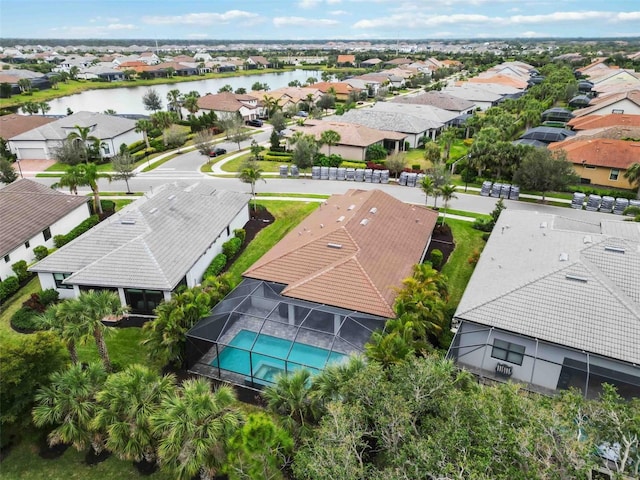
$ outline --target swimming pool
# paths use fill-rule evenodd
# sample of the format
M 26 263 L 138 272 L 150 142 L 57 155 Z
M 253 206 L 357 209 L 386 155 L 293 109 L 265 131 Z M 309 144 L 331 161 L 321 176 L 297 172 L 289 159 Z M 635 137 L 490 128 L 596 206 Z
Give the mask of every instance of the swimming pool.
M 241 330 L 223 350 L 217 358 L 212 361 L 210 365 L 229 371 L 248 376 L 253 372 L 254 378 L 263 380 L 271 383 L 279 372 L 290 371 L 305 367 L 313 373 L 319 373 L 327 364 L 340 362 L 346 359 L 346 355 L 309 345 L 254 332 L 247 330 Z

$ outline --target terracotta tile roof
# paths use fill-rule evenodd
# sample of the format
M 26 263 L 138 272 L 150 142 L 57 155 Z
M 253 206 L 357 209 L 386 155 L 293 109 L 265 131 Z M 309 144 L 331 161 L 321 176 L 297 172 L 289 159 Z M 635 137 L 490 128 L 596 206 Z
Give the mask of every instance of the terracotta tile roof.
M 378 130 L 361 125 L 351 123 L 314 120 L 307 120 L 304 126 L 292 126 L 291 131 L 301 131 L 306 134 L 314 135 L 318 141 L 325 130 L 333 130 L 340 134 L 341 138 L 337 145 L 367 147 L 386 139 L 395 140 L 403 140 L 407 135 L 399 132 Z
M 13 75 L 0 73 L 0 83 L 17 84 L 20 79 L 20 77 L 16 75 Z
M 494 76 L 486 77 L 474 77 L 467 80 L 472 83 L 493 83 L 501 85 L 508 86 L 520 89 L 525 89 L 527 86 L 527 82 L 516 78 L 505 75 L 499 74 Z
M 283 295 L 387 317 L 394 317 L 392 308 L 397 288 L 401 287 L 401 281 L 411 275 L 412 266 L 420 261 L 437 220 L 437 214 L 423 207 L 406 204 L 379 190 L 350 190 L 344 194 L 334 195 L 330 198 L 245 272 L 243 276 L 286 284 Z
M 337 59 L 337 63 L 348 63 L 355 64 L 355 55 L 338 55 Z
M 82 205 L 89 201 L 89 197 L 71 195 L 59 192 L 37 182 L 27 179 L 20 179 L 0 189 L 0 217 L 2 221 L 2 227 L 0 231 L 0 255 L 4 256 L 18 246 L 31 238 Z
M 25 132 L 57 120 L 55 118 L 51 118 L 38 115 L 27 115 L 29 116 L 14 114 L 0 116 L 0 138 L 8 139 Z
M 583 140 L 577 139 L 554 143 L 550 144 L 548 148 L 551 150 L 563 149 L 566 153 L 568 158 L 572 163 L 581 165 L 584 161 L 585 165 L 597 166 L 613 168 L 626 169 L 634 163 L 639 161 L 640 157 L 640 142 L 635 142 L 619 140 L 603 139 L 599 138 L 597 139 Z
M 412 60 L 408 58 L 395 58 L 384 63 L 391 65 L 407 65 L 413 63 L 413 60 Z
M 145 68 L 149 66 L 144 62 L 140 61 L 139 61 L 129 61 L 121 63 L 118 67 L 115 68 L 122 69 L 126 69 Z
M 320 92 L 327 93 L 332 87 L 337 95 L 348 95 L 352 91 L 360 91 L 360 89 L 355 88 L 347 83 L 343 82 L 319 82 L 308 86 L 308 88 L 316 89 L 322 91 Z
M 588 115 L 571 119 L 567 125 L 571 127 L 574 130 L 583 130 L 616 126 L 635 127 L 640 127 L 640 115 L 626 114 L 608 114 L 604 115 Z
M 583 140 L 588 139 L 593 139 L 597 138 L 622 140 L 627 139 L 640 139 L 640 127 L 618 126 L 611 126 L 613 127 L 593 128 L 595 129 L 582 130 L 577 133 L 574 138 Z
M 250 109 L 256 107 L 245 103 L 247 101 L 256 101 L 256 98 L 248 95 L 239 95 L 229 92 L 225 92 L 217 94 L 209 94 L 202 97 L 198 98 L 197 104 L 200 109 L 231 112 L 239 111 L 243 106 Z

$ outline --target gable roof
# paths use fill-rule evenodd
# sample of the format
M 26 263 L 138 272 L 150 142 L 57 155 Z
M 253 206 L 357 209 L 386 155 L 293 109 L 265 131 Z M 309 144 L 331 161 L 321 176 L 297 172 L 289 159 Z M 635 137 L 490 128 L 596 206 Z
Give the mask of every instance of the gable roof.
M 0 137 L 6 140 L 22 133 L 52 122 L 56 119 L 39 115 L 23 115 L 11 114 L 9 115 L 0 116 Z
M 470 78 L 468 81 L 472 83 L 493 84 L 497 84 L 505 87 L 509 87 L 517 89 L 522 90 L 527 88 L 527 82 L 528 81 L 501 74 L 497 74 L 497 75 L 481 77 L 481 76 Z
M 574 111 L 574 115 L 577 117 L 585 116 L 617 103 L 624 100 L 628 100 L 636 105 L 640 106 L 640 88 L 632 90 L 605 95 L 592 99 L 588 107 Z
M 263 56 L 250 56 L 247 58 L 257 64 L 262 65 L 268 65 L 271 63 Z
M 248 95 L 240 95 L 229 92 L 222 92 L 224 93 L 212 94 L 208 94 L 197 99 L 197 104 L 200 109 L 209 110 L 231 112 L 239 111 L 243 107 L 251 109 L 257 108 L 256 106 L 245 102 L 254 102 L 258 100 L 256 98 Z
M 12 137 L 11 141 L 52 140 L 63 140 L 67 138 L 68 134 L 74 130 L 76 125 L 83 127 L 93 127 L 90 134 L 100 139 L 105 139 L 112 138 L 130 131 L 135 130 L 135 121 L 130 119 L 117 116 L 85 111 L 81 111 L 68 116 L 63 117 L 52 122 Z
M 426 105 L 430 105 L 442 109 L 456 112 L 465 111 L 474 108 L 475 104 L 468 100 L 451 95 L 445 92 L 437 91 L 430 91 L 417 95 L 397 96 L 390 101 L 393 103 L 400 103 Z
M 640 127 L 640 115 L 626 114 L 615 114 L 597 115 L 594 114 L 571 119 L 567 125 L 574 130 L 583 130 L 616 126 L 635 127 Z
M 336 94 L 341 95 L 348 95 L 352 91 L 360 91 L 360 89 L 353 87 L 347 83 L 343 82 L 318 82 L 307 87 L 310 88 L 319 90 L 324 93 L 329 92 L 330 88 L 334 90 Z
M 348 63 L 355 64 L 356 58 L 355 60 L 355 55 L 352 55 L 345 54 L 341 55 L 338 55 L 337 59 L 337 63 Z
M 28 179 L 19 179 L 0 189 L 0 215 L 2 226 L 0 230 L 0 256 L 3 256 L 79 207 L 89 201 L 88 197 L 71 195 L 56 191 L 49 187 Z
M 600 138 L 588 139 L 582 140 L 577 138 L 550 144 L 548 148 L 551 150 L 557 150 L 561 149 L 565 151 L 569 160 L 575 164 L 583 164 L 591 166 L 599 166 L 613 168 L 626 169 L 636 162 L 640 159 L 640 142 L 634 142 L 621 140 Z
M 384 131 L 353 123 L 333 121 L 311 120 L 307 120 L 303 126 L 291 126 L 291 131 L 301 131 L 306 134 L 314 135 L 318 141 L 321 137 L 322 133 L 327 130 L 333 130 L 340 134 L 341 138 L 337 145 L 344 145 L 360 147 L 367 147 L 371 145 L 382 141 L 386 139 L 395 140 L 403 140 L 407 135 L 393 131 Z
M 611 220 L 600 221 L 589 212 L 572 212 L 579 217 L 571 218 L 537 212 L 503 211 L 495 228 L 503 234 L 492 236 L 487 243 L 461 301 L 455 316 L 460 319 L 494 327 L 577 349 L 637 364 L 640 363 L 640 291 L 637 281 L 640 268 L 640 224 Z M 566 254 L 567 260 L 562 261 L 560 253 Z
M 244 273 L 245 277 L 260 279 L 286 284 L 283 295 L 386 317 L 395 317 L 392 307 L 396 294 L 396 288 L 400 288 L 402 280 L 411 275 L 413 265 L 420 262 L 437 219 L 437 213 L 423 207 L 406 204 L 379 190 L 349 190 L 344 194 L 332 196 Z
M 121 286 L 159 290 L 172 290 L 217 238 L 248 203 L 248 194 L 216 190 L 208 183 L 198 183 L 189 186 L 179 183 L 162 185 L 152 196 L 144 196 L 30 268 L 36 272 L 67 272 L 74 273 L 64 283 L 92 286 L 115 287 Z
M 352 109 L 339 116 L 337 115 L 325 117 L 325 121 L 336 121 L 353 123 L 380 130 L 399 132 L 410 134 L 417 134 L 422 133 L 428 130 L 441 128 L 444 124 L 443 122 L 404 112 L 397 112 L 385 111 L 378 109 L 367 108 L 365 109 Z

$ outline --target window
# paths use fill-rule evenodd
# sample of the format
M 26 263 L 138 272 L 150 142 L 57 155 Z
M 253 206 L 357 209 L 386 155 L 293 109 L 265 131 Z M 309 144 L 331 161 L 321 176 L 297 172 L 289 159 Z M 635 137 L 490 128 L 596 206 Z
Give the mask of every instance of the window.
M 110 149 L 108 144 L 106 143 L 102 143 L 101 146 L 103 150 L 104 155 L 106 155 L 110 154 Z
M 622 114 L 624 113 L 624 109 L 613 109 L 612 112 L 612 114 Z
M 71 273 L 54 273 L 53 275 L 54 277 L 56 288 L 61 289 L 73 289 L 73 285 L 65 284 L 64 285 L 63 280 L 71 276 Z
M 520 345 L 515 344 L 501 340 L 495 339 L 492 350 L 491 357 L 502 360 L 519 365 L 522 365 L 525 351 L 525 347 Z
M 51 232 L 50 227 L 48 227 L 42 232 L 43 234 L 44 240 L 46 241 L 50 239 L 52 235 L 51 236 Z
M 30 242 L 28 241 L 27 240 L 24 244 L 25 248 L 30 248 Z
M 8 254 L 4 256 L 4 259 L 5 263 L 9 263 L 10 261 L 10 255 Z
M 588 169 L 594 169 L 597 167 L 594 165 L 585 165 L 585 168 Z
M 618 169 L 611 169 L 609 179 L 613 181 L 617 181 L 620 173 L 620 170 Z

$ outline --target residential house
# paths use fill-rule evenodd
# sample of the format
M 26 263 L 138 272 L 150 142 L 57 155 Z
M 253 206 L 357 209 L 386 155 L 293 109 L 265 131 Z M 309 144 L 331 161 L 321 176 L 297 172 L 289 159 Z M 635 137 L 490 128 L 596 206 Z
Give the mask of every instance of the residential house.
M 348 54 L 344 54 L 342 55 L 338 55 L 337 58 L 336 65 L 339 67 L 352 67 L 356 66 L 356 60 L 355 55 Z
M 113 115 L 82 111 L 59 119 L 15 136 L 9 138 L 9 146 L 12 152 L 21 160 L 27 159 L 46 160 L 52 159 L 54 151 L 72 132 L 77 132 L 77 126 L 90 128 L 90 135 L 100 139 L 101 153 L 104 157 L 111 157 L 117 154 L 122 143 L 128 145 L 142 139 L 142 134 L 135 131 L 135 121 L 125 118 Z
M 633 163 L 640 162 L 640 142 L 606 138 L 584 139 L 577 136 L 573 139 L 550 144 L 548 148 L 552 150 L 563 150 L 573 165 L 575 172 L 581 177 L 581 183 L 624 189 L 631 189 L 635 187 L 623 176 L 626 171 Z
M 404 203 L 379 190 L 354 190 L 331 196 L 243 274 L 244 281 L 213 309 L 210 316 L 201 321 L 187 333 L 187 360 L 189 371 L 253 388 L 271 384 L 276 374 L 290 372 L 302 367 L 318 373 L 327 365 L 345 360 L 347 355 L 361 353 L 374 330 L 383 330 L 386 319 L 394 317 L 393 303 L 403 280 L 410 276 L 414 265 L 423 261 L 438 214 L 423 207 Z
M 492 76 L 479 76 L 470 78 L 467 82 L 474 84 L 474 83 L 488 85 L 486 84 L 500 86 L 496 89 L 497 93 L 508 94 L 514 93 L 525 90 L 528 86 L 527 80 L 525 80 L 505 75 L 500 74 Z
M 0 189 L 0 215 L 2 226 L 0 230 L 0 256 L 4 258 L 0 263 L 0 282 L 13 274 L 11 266 L 21 260 L 31 263 L 36 259 L 32 249 L 39 246 L 53 247 L 53 236 L 66 234 L 89 216 L 88 197 L 71 195 L 59 192 L 44 185 L 28 179 L 18 179 Z
M 318 141 L 325 130 L 335 130 L 340 136 L 340 140 L 337 144 L 332 146 L 322 145 L 320 152 L 326 154 L 335 154 L 340 155 L 346 160 L 365 161 L 367 148 L 373 145 L 381 145 L 389 151 L 396 152 L 403 150 L 406 134 L 393 131 L 384 131 L 352 123 L 316 120 L 307 120 L 303 126 L 291 126 L 291 132 L 299 131 L 305 134 L 313 135 Z
M 95 227 L 34 265 L 29 269 L 38 274 L 42 288 L 55 288 L 62 298 L 75 298 L 83 291 L 91 289 L 104 289 L 117 291 L 122 303 L 130 308 L 130 313 L 137 315 L 152 315 L 155 308 L 161 301 L 170 299 L 173 292 L 181 286 L 193 287 L 201 282 L 203 274 L 215 256 L 222 252 L 222 244 L 232 237 L 235 229 L 242 228 L 249 219 L 248 206 L 249 196 L 243 193 L 220 191 L 205 182 L 188 185 L 179 183 L 167 184 L 142 197 L 105 220 Z
M 372 58 L 364 61 L 360 63 L 360 67 L 363 68 L 377 68 L 383 62 L 381 59 L 377 58 Z
M 573 210 L 564 214 L 517 211 L 506 209 L 500 216 L 476 266 L 454 316 L 456 333 L 447 355 L 460 366 L 487 380 L 517 382 L 534 391 L 550 394 L 571 388 L 579 389 L 585 396 L 594 397 L 599 393 L 603 382 L 615 385 L 621 395 L 628 398 L 640 396 L 640 290 L 637 285 L 640 268 L 640 224 L 610 219 L 591 212 Z
M 636 115 L 640 114 L 640 88 L 628 91 L 600 96 L 592 99 L 586 108 L 578 109 L 573 112 L 576 118 L 594 114 L 600 115 L 611 114 L 632 114 Z
M 331 93 L 336 96 L 336 100 L 345 101 L 349 99 L 349 95 L 353 92 L 354 93 L 359 94 L 361 90 L 355 87 L 352 87 L 349 83 L 343 82 L 319 82 L 308 86 L 308 88 L 316 89 L 320 91 L 324 94 Z
M 613 114 L 597 115 L 593 114 L 571 119 L 566 125 L 576 131 L 612 127 L 616 126 L 625 127 L 640 127 L 640 115 L 624 114 Z
M 245 69 L 260 69 L 271 68 L 271 63 L 263 56 L 249 56 L 245 63 Z
M 488 90 L 484 85 L 466 83 L 460 86 L 448 87 L 443 91 L 448 94 L 474 103 L 476 107 L 483 111 L 493 106 L 496 106 L 503 97 L 503 95 Z
M 413 95 L 405 95 L 393 98 L 389 101 L 392 103 L 426 105 L 449 111 L 454 112 L 458 115 L 471 114 L 476 108 L 475 103 L 465 99 L 457 97 L 441 91 L 430 91 Z
M 20 134 L 55 121 L 55 118 L 38 115 L 26 115 L 10 114 L 6 115 L 0 116 L 0 138 L 6 140 Z
M 101 63 L 81 69 L 77 76 L 79 79 L 92 80 L 100 80 L 112 82 L 113 81 L 123 81 L 125 78 L 123 71 L 115 68 L 111 66 L 111 63 Z
M 223 118 L 238 114 L 246 121 L 258 118 L 260 112 L 258 103 L 258 99 L 254 96 L 246 94 L 236 94 L 229 92 L 214 94 L 208 94 L 198 98 L 197 104 L 200 110 L 195 114 L 198 116 L 210 111 L 214 111 L 219 118 Z
M 412 59 L 406 58 L 395 58 L 384 63 L 385 66 L 395 67 L 400 66 L 410 65 L 413 61 Z

